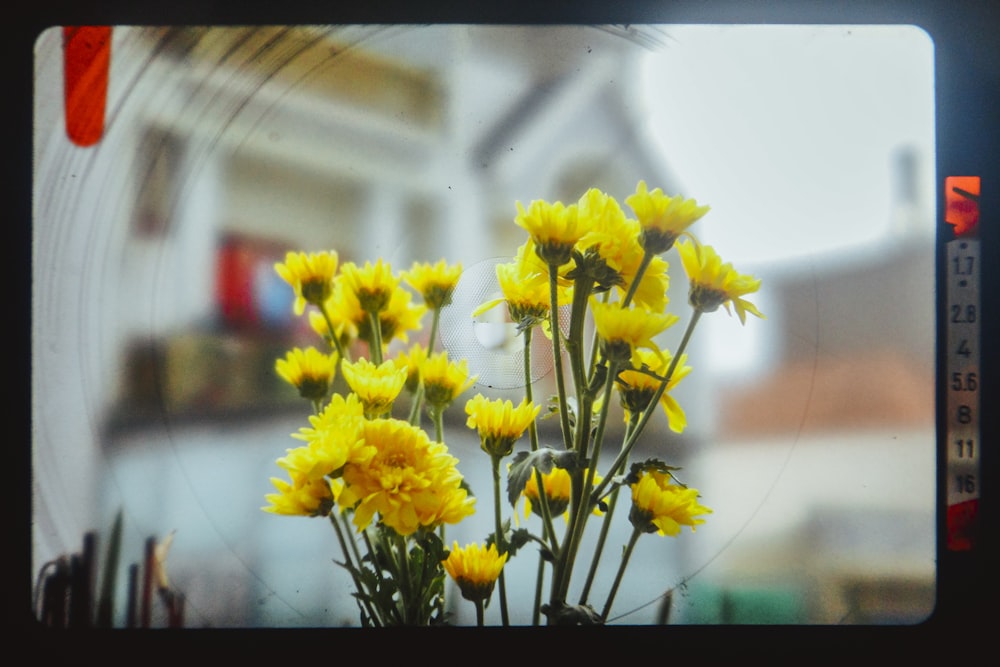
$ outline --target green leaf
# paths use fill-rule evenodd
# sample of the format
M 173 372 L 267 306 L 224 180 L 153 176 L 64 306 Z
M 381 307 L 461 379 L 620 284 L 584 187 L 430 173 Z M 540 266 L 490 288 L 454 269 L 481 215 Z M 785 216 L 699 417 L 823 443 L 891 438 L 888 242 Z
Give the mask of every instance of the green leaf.
M 507 538 L 510 533 L 510 519 L 505 519 L 501 525 L 502 536 L 504 545 L 510 543 Z M 485 540 L 485 544 L 487 548 L 492 544 L 496 544 L 499 552 L 503 553 L 504 551 L 500 546 L 500 545 L 497 541 L 497 537 L 495 532 L 488 534 Z
M 681 468 L 676 466 L 671 466 L 658 459 L 653 458 L 640 462 L 636 462 L 631 465 L 629 472 L 623 483 L 629 485 L 636 483 L 644 472 L 650 471 L 654 471 L 670 475 L 679 485 L 684 486 L 673 474 L 673 471 L 681 470 Z
M 573 452 L 559 451 L 548 447 L 544 447 L 532 452 L 524 451 L 519 452 L 513 457 L 508 474 L 507 498 L 511 506 L 515 506 L 528 481 L 536 469 L 543 474 L 550 473 L 553 467 L 562 468 L 571 471 L 575 469 L 576 458 Z
M 508 543 L 508 553 L 512 556 L 516 555 L 517 551 L 532 539 L 531 535 L 527 529 L 520 528 L 511 533 Z

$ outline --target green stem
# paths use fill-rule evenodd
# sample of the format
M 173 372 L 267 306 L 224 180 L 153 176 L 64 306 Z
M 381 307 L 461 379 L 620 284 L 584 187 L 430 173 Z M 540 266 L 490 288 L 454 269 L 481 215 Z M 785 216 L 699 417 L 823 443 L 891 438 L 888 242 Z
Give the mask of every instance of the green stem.
M 364 587 L 359 576 L 359 572 L 354 563 L 351 557 L 351 552 L 348 547 L 346 539 L 334 515 L 336 508 L 330 513 L 329 518 L 341 547 L 344 556 L 346 568 L 352 576 L 356 591 L 360 594 L 364 593 Z M 359 605 L 363 605 L 369 616 L 377 627 L 381 627 L 383 624 L 382 618 L 371 605 L 369 599 L 359 600 Z M 356 545 L 353 545 L 352 539 L 352 546 L 356 549 Z
M 551 604 L 555 606 L 564 601 L 568 588 L 572 570 L 589 507 L 586 497 L 587 482 L 582 472 L 588 467 L 588 453 L 592 404 L 588 397 L 587 375 L 583 364 L 584 352 L 582 344 L 587 303 L 594 281 L 583 277 L 578 277 L 575 285 L 571 312 L 570 331 L 566 346 L 569 354 L 577 400 L 577 415 L 574 448 L 577 453 L 577 469 L 571 473 L 570 517 L 561 549 L 554 568 Z M 566 414 L 565 405 L 561 404 L 561 413 Z
M 409 423 L 413 425 L 419 425 L 420 411 L 423 405 L 424 389 L 422 381 L 414 394 L 410 412 L 408 418 Z M 433 353 L 435 343 L 439 326 L 440 318 L 440 309 L 436 307 L 433 311 L 431 330 L 428 341 L 428 356 Z M 438 441 L 443 443 L 443 439 L 439 433 Z
M 537 487 L 539 491 L 539 505 L 544 530 L 548 535 L 551 542 L 551 547 L 553 554 L 558 553 L 558 545 L 547 497 L 544 493 L 544 487 L 542 475 L 536 468 L 534 472 Z M 528 327 L 524 332 L 524 353 L 525 397 L 529 404 L 533 402 L 533 392 L 530 374 L 531 362 L 531 348 L 533 327 Z M 531 451 L 538 451 L 539 445 L 536 422 L 532 420 L 529 424 L 529 434 Z M 536 614 L 538 609 L 536 604 Z
M 501 555 L 507 552 L 507 544 L 502 531 L 501 510 L 500 473 L 500 456 L 492 455 L 491 459 L 493 474 L 494 507 L 495 527 L 495 535 L 497 550 Z M 499 592 L 502 622 L 503 626 L 509 626 L 505 580 L 503 569 L 499 576 Z
M 484 625 L 484 605 L 483 601 L 478 599 L 474 601 L 474 605 L 476 610 L 477 626 L 482 628 Z
M 623 465 L 653 412 L 657 409 L 660 400 L 667 387 L 681 357 L 701 316 L 701 311 L 696 309 L 694 312 L 677 350 L 673 357 L 662 382 L 648 405 L 639 418 L 635 428 L 629 433 L 618 456 L 612 466 L 611 471 L 616 470 Z M 612 476 L 608 475 L 599 486 L 595 495 L 598 497 L 612 480 Z
M 539 501 L 540 513 L 543 524 L 543 536 L 549 540 L 553 555 L 559 552 L 547 497 L 544 492 L 544 486 L 542 474 L 536 469 L 534 473 L 536 485 L 539 490 Z M 524 350 L 523 354 L 524 366 L 525 398 L 529 403 L 533 403 L 533 396 L 531 372 L 531 348 L 533 327 L 528 327 L 523 331 L 524 341 Z M 542 595 L 544 584 L 545 559 L 539 554 L 534 603 L 532 615 L 532 624 L 536 626 L 540 624 L 540 614 Z M 536 422 L 532 420 L 529 424 L 529 434 L 531 451 L 538 451 L 539 445 Z
M 338 360 L 342 360 L 345 359 L 345 352 L 337 335 L 331 319 L 324 304 L 319 304 L 319 309 L 326 322 L 332 343 L 338 355 Z
M 583 591 L 580 595 L 580 604 L 587 604 L 587 598 L 590 594 L 590 588 L 594 582 L 594 578 L 597 574 L 597 566 L 601 559 L 611 526 L 611 520 L 615 513 L 615 507 L 618 502 L 618 492 L 622 487 L 616 486 L 611 493 L 611 499 L 608 503 L 608 510 L 604 515 L 604 521 L 601 525 L 601 533 L 597 540 L 597 547 L 594 551 L 594 555 L 590 563 L 590 570 L 587 574 L 587 580 L 583 587 Z M 629 434 L 635 426 L 639 419 L 639 415 L 633 412 L 625 429 L 625 438 L 627 439 Z M 601 502 L 601 497 L 594 493 L 594 502 Z M 612 469 L 611 475 L 615 474 Z
M 654 255 L 648 252 L 644 249 L 640 265 L 625 297 L 622 302 L 622 308 L 627 308 L 636 292 L 640 282 Z
M 355 560 L 359 564 L 363 562 L 363 559 L 355 539 L 351 539 L 346 541 L 353 553 Z M 352 534 L 352 527 L 349 519 L 346 513 L 339 513 L 340 519 L 343 523 L 344 527 L 343 529 L 348 536 Z
M 433 309 L 431 332 L 430 332 L 428 342 L 428 356 L 433 352 L 438 331 L 440 318 L 440 308 Z
M 559 326 L 558 311 L 558 266 L 554 264 L 549 264 L 551 337 L 553 342 L 553 358 L 558 394 L 560 419 L 564 448 L 569 451 L 572 447 L 572 433 L 566 408 L 566 397 L 565 380 L 563 376 L 562 357 L 562 352 L 560 344 L 561 330 Z
M 443 409 L 436 407 L 431 410 L 431 416 L 435 427 L 435 431 L 437 442 L 442 443 L 444 442 L 443 435 L 444 430 L 443 423 Z
M 532 616 L 532 625 L 537 627 L 540 623 L 540 613 L 542 597 L 542 593 L 544 586 L 545 559 L 539 554 L 536 580 L 535 595 Z
M 588 441 L 590 430 L 590 402 L 587 398 L 587 376 L 584 366 L 583 336 L 588 300 L 593 284 L 592 280 L 581 277 L 576 280 L 572 305 L 569 336 L 566 342 L 566 348 L 569 355 L 577 403 L 577 417 L 574 447 L 578 454 L 578 462 L 583 463 L 587 457 Z
M 592 375 L 596 367 L 597 357 L 599 350 L 599 334 L 595 327 L 593 334 L 590 348 L 591 352 L 588 367 L 588 388 L 592 379 Z M 603 303 L 608 303 L 610 295 L 610 290 L 601 295 Z
M 617 500 L 619 487 L 616 487 L 614 491 L 612 492 L 607 511 L 603 519 L 597 546 L 593 555 L 588 573 L 583 590 L 581 594 L 580 603 L 582 605 L 586 604 L 596 573 L 607 538 L 609 531 Z
M 371 541 L 367 531 L 363 531 L 362 534 L 370 556 L 375 574 L 380 585 L 384 582 L 383 574 L 377 563 L 376 552 L 375 548 Z M 391 616 L 396 625 L 403 625 L 403 619 L 400 615 L 399 609 L 394 605 L 389 605 L 387 609 L 380 609 L 382 614 Z M 380 536 L 383 550 L 386 554 L 386 558 L 391 568 L 393 574 L 397 574 L 399 568 L 395 566 L 395 560 L 383 536 Z
M 676 352 L 673 357 L 664 378 L 646 409 L 643 413 L 635 430 L 630 437 L 630 442 L 634 443 L 643 430 L 651 415 L 656 409 L 662 396 L 665 391 L 688 344 L 695 328 L 701 316 L 702 311 L 695 309 Z
M 592 505 L 590 495 L 593 489 L 594 479 L 602 447 L 611 401 L 611 394 L 615 378 L 618 372 L 618 363 L 609 360 L 607 375 L 604 390 L 604 399 L 594 441 L 594 448 L 588 472 L 587 483 L 584 493 L 584 500 L 588 508 Z
M 419 592 L 414 591 L 412 576 L 410 569 L 406 538 L 393 531 L 394 541 L 393 546 L 397 551 L 399 574 L 399 588 L 403 610 L 404 624 L 409 625 L 414 625 L 416 620 L 414 605 L 414 598 L 419 599 Z
M 382 343 L 380 319 L 378 313 L 368 312 L 371 332 L 371 337 L 369 341 L 369 353 L 372 362 L 377 366 L 382 363 Z
M 605 396 L 594 441 L 594 451 L 584 479 L 580 498 L 571 515 L 571 528 L 563 547 L 566 555 L 562 579 L 560 581 L 559 599 L 564 600 L 567 594 L 571 574 L 587 522 L 591 514 L 593 506 L 591 498 L 598 461 L 610 406 L 610 398 L 612 387 L 617 371 L 617 364 L 610 361 L 604 389 Z
M 443 582 L 441 586 L 441 590 L 436 607 L 438 612 L 438 618 L 443 622 L 445 618 L 446 600 L 446 596 L 448 588 L 447 582 Z M 446 535 L 445 524 L 441 523 L 438 527 L 438 535 L 442 545 L 446 545 Z
M 626 548 L 619 567 L 613 584 L 604 607 L 601 613 L 602 620 L 606 621 L 615 597 L 623 575 L 638 539 L 641 533 L 638 529 L 633 529 L 633 531 Z
M 420 412 L 423 401 L 423 385 L 421 381 L 414 393 L 410 413 L 408 417 L 408 422 L 412 425 L 419 425 Z
M 533 394 L 531 372 L 531 353 L 532 335 L 533 327 L 527 327 L 523 333 L 524 344 L 523 351 L 523 367 L 525 387 L 525 397 L 529 403 L 533 403 Z M 532 451 L 537 451 L 539 446 L 536 423 L 534 419 L 529 423 L 530 446 Z

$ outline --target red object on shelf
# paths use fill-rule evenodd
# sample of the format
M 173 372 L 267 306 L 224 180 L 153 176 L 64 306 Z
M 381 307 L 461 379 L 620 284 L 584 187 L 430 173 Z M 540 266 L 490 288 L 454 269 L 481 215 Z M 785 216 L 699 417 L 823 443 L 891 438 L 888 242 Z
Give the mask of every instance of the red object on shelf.
M 232 330 L 287 330 L 297 324 L 308 326 L 308 320 L 293 317 L 292 306 L 294 295 L 290 286 L 281 279 L 274 269 L 275 264 L 284 258 L 284 244 L 250 235 L 230 232 L 221 239 L 218 247 L 216 265 L 216 301 L 222 324 Z
M 110 59 L 112 28 L 108 26 L 69 26 L 63 28 L 64 64 L 64 99 L 66 132 L 72 142 L 82 147 L 94 145 L 101 139 L 104 130 Z
M 223 240 L 218 252 L 217 267 L 217 296 L 219 308 L 223 321 L 228 325 L 235 327 L 252 327 L 258 324 L 259 319 L 254 287 L 254 270 L 260 260 L 259 254 L 255 252 L 250 244 L 236 237 L 230 237 Z

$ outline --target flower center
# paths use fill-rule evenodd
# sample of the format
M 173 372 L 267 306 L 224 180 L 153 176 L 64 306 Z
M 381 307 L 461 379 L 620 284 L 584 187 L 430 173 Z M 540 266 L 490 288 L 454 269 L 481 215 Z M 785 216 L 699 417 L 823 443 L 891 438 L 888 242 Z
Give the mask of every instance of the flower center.
M 706 313 L 716 311 L 721 305 L 727 301 L 729 297 L 725 291 L 697 284 L 693 284 L 690 289 L 689 294 L 689 303 L 696 309 Z

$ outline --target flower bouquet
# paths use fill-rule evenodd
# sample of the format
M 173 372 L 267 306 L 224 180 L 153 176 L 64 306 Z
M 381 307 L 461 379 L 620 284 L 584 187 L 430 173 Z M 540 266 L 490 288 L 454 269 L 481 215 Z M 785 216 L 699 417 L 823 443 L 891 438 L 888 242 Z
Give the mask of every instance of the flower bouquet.
M 625 202 L 635 216 L 631 219 L 612 196 L 593 188 L 572 204 L 535 200 L 526 208 L 518 201 L 514 222 L 528 233 L 513 260 L 495 267 L 500 293 L 468 316 L 504 306 L 524 342 L 524 396 L 518 404 L 478 393 L 464 402 L 467 428 L 475 430 L 492 471 L 491 509 L 493 532 L 477 543 L 447 545 L 446 528 L 481 510 L 446 443 L 443 414 L 476 383 L 465 359 L 450 359 L 447 350 L 435 350 L 442 309 L 448 307 L 462 274 L 462 265 L 418 263 L 397 275 L 386 261 L 340 264 L 336 251 L 290 252 L 276 270 L 295 292 L 294 313 L 308 316 L 320 347 L 296 348 L 276 362 L 276 372 L 312 404 L 313 415 L 292 437 L 303 443 L 276 460 L 288 479 L 271 478 L 276 492 L 266 495 L 268 513 L 327 518 L 341 546 L 339 563 L 351 574 L 362 626 L 449 624 L 445 596 L 455 589 L 475 608 L 478 625 L 484 624 L 484 609 L 497 595 L 502 625 L 510 624 L 504 567 L 511 558 L 537 552 L 538 574 L 534 599 L 515 603 L 531 605 L 533 624 L 605 624 L 639 536 L 650 533 L 677 537 L 685 525 L 693 531 L 712 510 L 701 503 L 699 492 L 677 479 L 678 468 L 656 458 L 634 462 L 630 455 L 649 421 L 662 409 L 671 431 L 682 433 L 686 416 L 670 392 L 691 370 L 684 351 L 701 316 L 724 307 L 745 322 L 747 313 L 764 317 L 745 297 L 759 289 L 760 280 L 737 272 L 688 229 L 710 210 L 694 200 L 669 196 L 641 181 Z M 533 393 L 530 356 L 533 336 L 545 336 L 552 348 L 557 395 L 547 398 L 547 413 L 559 419 L 557 442 L 541 443 L 537 423 L 543 404 Z M 689 282 L 690 317 L 674 352 L 656 343 L 681 317 L 667 310 L 668 264 L 662 255 L 676 246 Z M 592 586 L 611 523 L 625 515 L 632 526 L 614 581 L 597 607 L 590 603 Z M 616 394 L 626 421 L 621 437 L 609 443 L 608 414 Z M 510 513 L 523 497 L 538 520 L 537 527 L 512 527 Z M 580 558 L 580 546 L 588 525 L 599 531 L 598 546 L 588 560 Z M 410 344 L 407 333 L 420 328 L 428 310 L 431 318 L 429 345 Z M 393 413 L 401 393 L 410 393 L 408 415 Z M 572 577 L 586 577 L 579 598 L 569 598 Z M 599 471 L 601 453 L 618 450 L 611 465 Z M 350 390 L 340 393 L 331 390 L 338 372 Z M 630 508 L 615 512 L 623 491 Z M 568 311 L 568 329 L 560 324 L 562 311 Z M 525 433 L 528 446 L 514 452 Z M 434 431 L 423 428 L 425 413 Z

